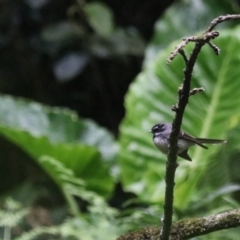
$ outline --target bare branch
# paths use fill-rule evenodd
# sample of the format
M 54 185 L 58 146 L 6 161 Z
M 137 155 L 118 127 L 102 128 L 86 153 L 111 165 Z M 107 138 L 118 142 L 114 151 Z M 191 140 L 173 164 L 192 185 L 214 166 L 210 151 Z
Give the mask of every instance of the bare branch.
M 206 217 L 201 218 L 185 219 L 179 221 L 173 224 L 170 235 L 170 240 L 180 240 L 187 239 L 207 234 L 213 232 L 225 229 L 235 228 L 240 226 L 240 209 L 238 209 L 218 214 L 214 214 Z M 127 234 L 116 239 L 119 240 L 155 240 L 159 239 L 159 232 L 162 230 L 158 227 L 149 227 L 144 229 Z
M 206 90 L 202 87 L 198 88 L 194 88 L 190 91 L 189 95 L 192 96 L 190 95 L 195 95 L 197 93 L 205 91 Z
M 186 65 L 188 63 L 188 59 L 186 55 L 184 50 L 182 49 L 180 49 L 179 52 L 183 57 L 183 58 L 185 62 Z
M 177 144 L 179 134 L 183 116 L 188 101 L 190 90 L 191 81 L 193 69 L 198 55 L 202 47 L 205 43 L 204 41 L 200 41 L 196 43 L 194 48 L 189 58 L 188 62 L 184 71 L 184 78 L 183 85 L 179 87 L 178 94 L 178 102 L 174 109 L 177 109 L 175 117 L 173 121 L 172 127 L 172 131 L 170 135 L 170 140 L 169 138 L 170 146 L 168 156 L 168 160 L 166 166 L 166 175 L 165 179 L 166 183 L 165 193 L 164 208 L 164 212 L 163 227 L 161 233 L 161 237 L 160 239 L 164 240 L 168 240 L 169 238 L 171 228 L 173 211 L 173 205 L 174 195 L 173 195 L 175 183 L 174 181 L 177 164 L 176 162 L 177 158 L 177 153 L 178 149 Z
M 213 30 L 218 24 L 228 20 L 235 20 L 240 19 L 240 14 L 234 14 L 230 15 L 231 14 L 227 15 L 220 16 L 214 19 L 211 23 L 209 27 L 206 31 L 207 32 L 209 32 Z
M 171 110 L 175 112 L 178 111 L 178 107 L 175 105 L 174 104 L 171 108 Z
M 199 38 L 200 41 L 202 37 L 202 40 L 207 42 L 214 39 L 219 36 L 219 32 L 215 31 L 210 31 L 212 32 L 206 32 L 202 35 L 203 36 Z
M 167 62 L 169 65 L 172 61 L 176 56 L 176 55 L 180 53 L 182 56 L 184 52 L 184 58 L 186 65 L 187 63 L 186 58 L 187 60 L 187 58 L 185 54 L 183 48 L 190 42 L 196 42 L 194 43 L 202 42 L 203 44 L 211 42 L 209 41 L 213 39 L 214 39 L 219 36 L 219 33 L 217 31 L 213 31 L 211 32 L 206 32 L 202 35 L 198 37 L 192 36 L 183 39 L 183 40 L 180 44 L 176 46 L 174 50 L 169 54 L 171 55 L 167 58 Z
M 221 50 L 214 44 L 213 43 L 209 41 L 208 43 L 211 48 L 213 49 L 216 54 L 216 55 L 220 55 Z
M 188 41 L 185 39 L 183 39 L 183 40 L 180 44 L 175 47 L 174 51 L 172 51 L 170 55 L 167 59 L 167 63 L 170 64 L 171 62 L 180 51 L 187 45 Z

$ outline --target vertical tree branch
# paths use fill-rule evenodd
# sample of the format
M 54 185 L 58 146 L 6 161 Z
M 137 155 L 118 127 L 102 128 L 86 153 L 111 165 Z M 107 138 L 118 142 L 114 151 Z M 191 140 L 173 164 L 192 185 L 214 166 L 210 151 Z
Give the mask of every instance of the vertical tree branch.
M 178 148 L 177 144 L 183 116 L 189 97 L 191 94 L 190 87 L 191 89 L 191 81 L 193 69 L 198 55 L 202 47 L 207 43 L 213 49 L 216 54 L 220 54 L 220 49 L 209 41 L 219 36 L 219 33 L 215 31 L 212 31 L 215 26 L 220 23 L 227 20 L 234 19 L 239 19 L 240 15 L 228 15 L 224 16 L 221 16 L 213 20 L 210 25 L 208 29 L 199 37 L 190 37 L 183 39 L 182 43 L 180 43 L 170 55 L 166 62 L 170 63 L 177 54 L 181 54 L 185 62 L 186 66 L 184 70 L 184 77 L 183 84 L 178 92 L 178 104 L 171 109 L 177 112 L 172 124 L 172 130 L 169 141 L 170 143 L 167 163 L 166 166 L 166 175 L 165 179 L 166 185 L 165 192 L 164 215 L 162 230 L 161 229 L 160 238 L 162 240 L 168 240 L 170 235 L 171 230 L 173 210 L 174 192 L 174 187 L 175 183 L 174 181 L 175 173 L 177 166 L 177 154 Z M 188 60 L 184 52 L 183 48 L 190 42 L 195 42 L 194 48 Z
M 195 63 L 198 55 L 201 49 L 205 42 L 196 43 L 192 53 L 187 63 L 186 69 L 184 71 L 184 79 L 182 89 L 179 90 L 178 102 L 178 106 L 174 109 L 176 110 L 176 114 L 174 119 L 172 125 L 173 126 L 169 141 L 170 141 L 170 148 L 168 156 L 168 159 L 166 167 L 166 177 L 165 179 L 166 183 L 165 194 L 164 213 L 163 226 L 161 234 L 161 240 L 168 240 L 170 234 L 172 222 L 173 209 L 174 193 L 174 187 L 175 183 L 174 181 L 175 173 L 177 166 L 177 152 L 178 150 L 177 143 L 183 116 L 185 108 L 188 102 L 191 84 L 191 81 L 193 69 Z

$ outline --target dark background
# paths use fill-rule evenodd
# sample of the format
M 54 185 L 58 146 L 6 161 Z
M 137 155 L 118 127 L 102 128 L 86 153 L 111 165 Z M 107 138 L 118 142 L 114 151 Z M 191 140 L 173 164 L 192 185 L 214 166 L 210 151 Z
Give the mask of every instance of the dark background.
M 0 1 L 0 92 L 28 98 L 29 98 L 48 105 L 68 107 L 77 111 L 81 117 L 93 119 L 101 125 L 106 127 L 116 134 L 119 123 L 124 115 L 123 98 L 131 82 L 140 71 L 143 58 L 143 52 L 136 54 L 132 54 L 131 51 L 120 54 L 111 54 L 106 57 L 98 56 L 91 53 L 92 47 L 83 39 L 87 35 L 90 40 L 94 33 L 90 26 L 86 17 L 79 14 L 67 14 L 70 7 L 74 7 L 76 1 L 52 0 L 41 1 L 36 0 L 34 5 L 34 0 L 23 1 L 17 0 L 9 0 L 7 1 Z M 116 27 L 131 28 L 138 32 L 142 42 L 146 42 L 151 38 L 155 21 L 173 1 L 143 0 L 120 1 L 110 0 L 103 1 L 103 3 L 110 7 L 114 15 L 114 19 Z M 59 81 L 53 73 L 53 67 L 55 63 L 70 52 L 83 52 L 88 56 L 88 60 L 86 64 L 79 73 L 63 82 Z M 64 21 L 73 21 L 84 28 L 85 32 L 82 38 L 73 38 L 53 43 L 49 43 L 42 38 L 42 32 L 50 25 L 61 23 Z
M 112 0 L 100 1 L 109 7 L 113 14 L 116 29 L 120 27 L 124 31 L 136 32 L 138 42 L 142 43 L 137 51 L 133 51 L 131 46 L 122 52 L 114 50 L 124 39 L 118 38 L 114 45 L 109 39 L 104 39 L 93 31 L 89 23 L 89 19 L 82 13 L 82 8 L 76 5 L 76 1 L 62 0 L 1 0 L 0 5 L 0 92 L 30 99 L 47 105 L 65 107 L 77 111 L 80 117 L 93 119 L 100 125 L 109 129 L 117 137 L 119 124 L 124 115 L 124 96 L 130 84 L 134 78 L 141 70 L 145 45 L 150 40 L 153 33 L 154 23 L 164 11 L 174 1 L 144 0 L 130 0 L 120 1 Z M 41 205 L 53 206 L 62 199 L 55 185 L 44 172 L 27 154 L 4 138 L 0 137 L 0 192 L 7 195 L 13 190 L 19 188 L 19 184 L 25 181 L 32 182 L 40 194 L 48 188 L 51 193 L 49 199 L 43 193 L 39 200 Z M 78 72 L 63 80 L 54 73 L 54 66 L 70 53 L 79 53 L 86 60 L 85 64 Z M 50 25 L 53 32 L 53 36 L 57 36 L 57 29 L 61 23 L 73 23 L 82 28 L 83 32 L 80 36 L 72 34 L 50 40 L 43 37 L 43 33 L 48 30 Z M 122 202 L 119 196 L 124 197 L 120 185 L 117 185 L 118 201 L 113 197 L 112 203 L 117 206 Z M 93 50 L 97 44 L 103 47 L 107 54 L 97 54 Z M 72 8 L 74 13 L 69 13 Z

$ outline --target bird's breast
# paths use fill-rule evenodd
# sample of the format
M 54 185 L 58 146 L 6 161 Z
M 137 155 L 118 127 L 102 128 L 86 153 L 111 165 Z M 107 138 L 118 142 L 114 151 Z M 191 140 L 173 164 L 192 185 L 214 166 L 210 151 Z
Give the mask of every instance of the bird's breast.
M 168 153 L 169 143 L 168 139 L 159 135 L 157 137 L 156 135 L 153 139 L 153 141 L 155 145 L 162 153 L 166 154 Z

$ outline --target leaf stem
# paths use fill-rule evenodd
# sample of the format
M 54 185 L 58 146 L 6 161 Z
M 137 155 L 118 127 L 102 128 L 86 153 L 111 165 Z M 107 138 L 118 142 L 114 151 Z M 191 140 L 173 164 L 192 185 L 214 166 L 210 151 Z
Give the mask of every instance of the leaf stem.
M 79 212 L 79 209 L 77 204 L 75 200 L 73 195 L 71 195 L 63 188 L 62 190 L 65 198 L 67 202 L 70 209 L 71 214 L 75 216 L 78 216 Z

